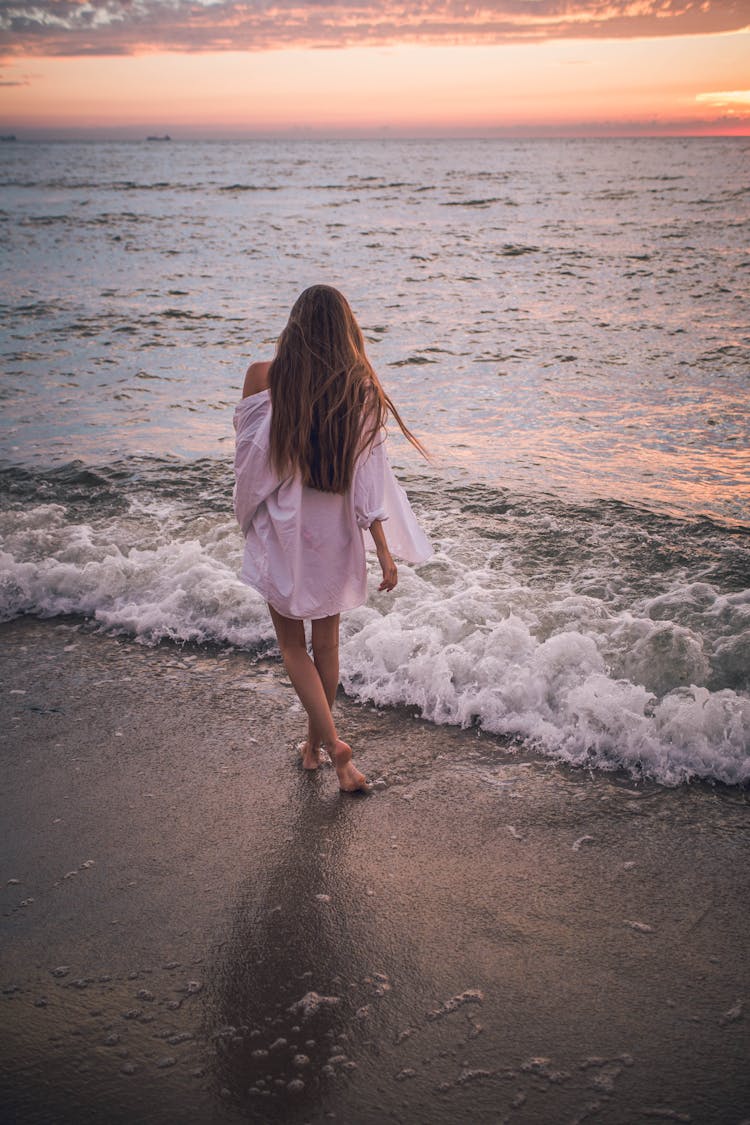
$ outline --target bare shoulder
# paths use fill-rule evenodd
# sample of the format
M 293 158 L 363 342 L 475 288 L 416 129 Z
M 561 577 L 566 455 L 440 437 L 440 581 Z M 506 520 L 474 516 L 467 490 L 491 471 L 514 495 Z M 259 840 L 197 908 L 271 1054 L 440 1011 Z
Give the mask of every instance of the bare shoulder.
M 271 365 L 271 361 L 261 361 L 252 363 L 248 368 L 245 377 L 243 389 L 243 398 L 256 394 L 268 388 L 268 372 Z

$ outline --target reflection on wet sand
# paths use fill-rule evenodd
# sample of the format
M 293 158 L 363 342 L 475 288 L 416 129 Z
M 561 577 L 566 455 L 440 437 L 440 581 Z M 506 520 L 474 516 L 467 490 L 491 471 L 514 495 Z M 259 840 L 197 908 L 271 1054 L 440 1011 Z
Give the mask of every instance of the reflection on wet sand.
M 388 976 L 365 965 L 366 949 L 360 932 L 358 902 L 366 891 L 346 860 L 347 843 L 361 815 L 361 798 L 349 799 L 329 791 L 330 774 L 323 769 L 318 776 L 301 775 L 296 790 L 295 812 L 289 822 L 290 834 L 262 859 L 248 878 L 235 907 L 233 926 L 218 954 L 211 989 L 216 1008 L 208 1011 L 209 1033 L 216 1043 L 215 1078 L 224 1096 L 254 1116 L 287 1120 L 308 1117 L 313 1109 L 322 1107 L 332 1081 L 357 1069 L 356 1048 L 365 1036 L 373 1002 L 391 990 Z

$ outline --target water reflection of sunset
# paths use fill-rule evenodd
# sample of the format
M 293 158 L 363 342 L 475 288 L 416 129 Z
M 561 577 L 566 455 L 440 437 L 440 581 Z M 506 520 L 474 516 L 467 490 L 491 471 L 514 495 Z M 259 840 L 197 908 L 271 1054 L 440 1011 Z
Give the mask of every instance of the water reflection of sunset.
M 750 508 L 750 472 L 746 450 L 672 443 L 667 435 L 641 429 L 629 438 L 593 427 L 566 427 L 557 420 L 548 427 L 501 429 L 495 434 L 478 434 L 476 430 L 446 430 L 430 436 L 430 448 L 440 472 L 466 479 L 481 477 L 498 487 L 529 488 L 547 487 L 548 491 L 570 500 L 584 499 L 591 494 L 593 481 L 598 497 L 619 500 L 672 515 L 721 513 L 722 521 L 747 525 Z

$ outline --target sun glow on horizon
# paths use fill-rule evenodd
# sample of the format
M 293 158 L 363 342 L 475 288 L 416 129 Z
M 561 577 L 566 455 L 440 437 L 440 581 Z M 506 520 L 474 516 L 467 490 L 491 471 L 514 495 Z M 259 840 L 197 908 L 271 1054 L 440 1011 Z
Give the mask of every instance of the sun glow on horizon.
M 18 56 L 7 55 L 0 67 L 0 132 L 64 135 L 66 130 L 138 136 L 153 132 L 190 136 L 307 135 L 495 135 L 750 134 L 750 35 L 747 29 L 697 34 L 606 37 L 573 35 L 571 28 L 604 18 L 604 8 L 590 0 L 579 0 L 566 8 L 566 36 L 467 45 L 460 42 L 339 45 L 333 40 L 322 50 L 294 44 L 256 50 L 165 48 L 156 39 L 151 50 L 129 47 L 120 52 Z M 613 0 L 609 7 L 620 21 L 659 15 L 653 0 Z M 551 19 L 557 9 L 549 0 L 540 0 L 539 18 Z M 346 42 L 347 8 L 338 10 L 342 42 Z M 219 11 L 229 21 L 231 4 L 221 0 Z

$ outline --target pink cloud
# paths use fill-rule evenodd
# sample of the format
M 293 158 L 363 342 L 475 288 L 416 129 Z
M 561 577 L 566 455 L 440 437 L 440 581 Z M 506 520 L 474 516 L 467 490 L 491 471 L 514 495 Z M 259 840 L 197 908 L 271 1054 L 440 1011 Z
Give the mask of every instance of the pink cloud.
M 153 50 L 182 52 L 253 51 L 286 47 L 334 47 L 401 42 L 439 44 L 520 42 L 567 38 L 621 38 L 673 36 L 739 31 L 750 25 L 746 0 L 502 0 L 480 4 L 463 3 L 458 0 L 344 4 L 331 0 L 171 0 L 35 0 L 0 0 L 0 52 L 5 56 L 36 55 L 43 56 L 124 55 Z

